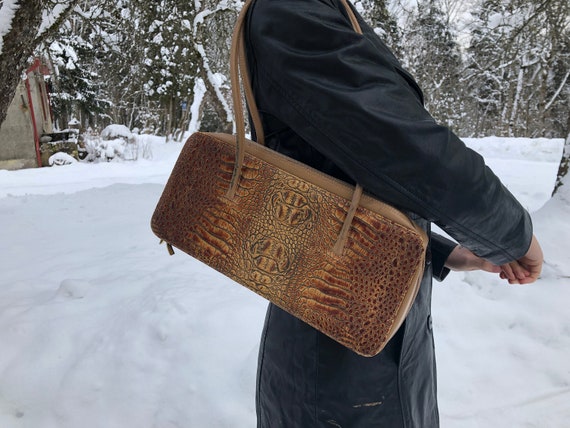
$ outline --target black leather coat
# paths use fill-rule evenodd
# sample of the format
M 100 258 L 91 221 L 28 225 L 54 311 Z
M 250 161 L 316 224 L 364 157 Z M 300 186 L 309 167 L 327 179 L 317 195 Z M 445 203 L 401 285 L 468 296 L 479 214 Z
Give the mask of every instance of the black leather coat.
M 246 33 L 246 48 L 255 97 L 261 114 L 268 146 L 348 182 L 361 184 L 366 191 L 408 212 L 429 234 L 430 222 L 436 223 L 463 245 L 482 257 L 499 264 L 518 259 L 527 252 L 532 235 L 532 225 L 528 214 L 485 164 L 481 156 L 469 149 L 447 128 L 437 124 L 424 109 L 421 90 L 371 28 L 357 15 L 364 34 L 355 33 L 340 0 L 257 0 L 249 12 Z M 434 235 L 420 292 L 403 326 L 382 352 L 372 359 L 359 356 L 274 306 L 269 307 L 259 355 L 257 399 L 258 427 L 389 427 L 435 427 L 439 425 L 436 395 L 436 378 L 431 316 L 431 275 L 444 276 L 443 264 L 454 245 Z

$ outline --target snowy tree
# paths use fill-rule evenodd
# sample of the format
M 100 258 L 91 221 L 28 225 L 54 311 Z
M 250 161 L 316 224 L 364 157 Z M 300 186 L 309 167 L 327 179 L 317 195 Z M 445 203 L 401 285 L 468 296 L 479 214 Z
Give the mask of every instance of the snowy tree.
M 508 2 L 496 0 L 482 0 L 476 9 L 468 62 L 468 86 L 475 105 L 477 123 L 475 135 L 484 135 L 491 132 L 498 135 L 517 136 L 545 136 L 566 135 L 569 89 L 567 83 L 570 70 L 568 17 L 570 13 L 570 4 L 566 1 L 528 1 L 516 0 Z
M 212 131 L 231 132 L 233 127 L 233 112 L 230 104 L 229 57 L 231 42 L 231 36 L 237 15 L 241 5 L 237 0 L 204 0 L 201 12 L 197 14 L 194 24 L 194 47 L 200 55 L 199 79 L 206 89 L 206 97 L 201 104 L 203 112 L 209 115 L 203 123 L 202 129 Z
M 112 107 L 106 112 L 111 122 L 124 124 L 131 128 L 137 127 L 151 129 L 159 128 L 161 111 L 159 102 L 153 99 L 154 89 L 147 87 L 148 79 L 146 74 L 148 46 L 153 41 L 147 33 L 152 22 L 146 13 L 145 2 L 135 2 L 120 0 L 114 5 L 107 8 L 105 18 L 98 24 L 101 49 L 105 52 L 107 69 L 105 85 Z
M 459 78 L 461 73 L 462 63 L 460 52 L 453 33 L 448 25 L 440 4 L 437 0 L 419 0 L 417 7 L 417 12 L 411 22 L 407 32 L 404 36 L 405 63 L 419 83 L 424 93 L 426 107 L 437 120 L 453 128 L 459 126 L 462 99 Z
M 165 135 L 171 135 L 180 128 L 193 94 L 194 81 L 199 69 L 199 55 L 194 48 L 192 23 L 196 14 L 195 3 L 177 0 L 162 0 L 147 4 L 143 7 L 135 6 L 140 17 L 140 29 L 145 35 L 146 41 L 142 50 L 142 63 L 139 68 L 144 94 L 151 101 L 156 101 L 159 107 L 159 121 L 158 126 Z
M 79 0 L 29 0 L 25 1 L 11 0 L 4 0 L 0 5 L 0 22 L 2 26 L 0 30 L 0 76 L 2 76 L 2 83 L 0 87 L 0 124 L 5 120 L 8 107 L 13 98 L 22 73 L 30 63 L 31 58 L 35 48 L 52 32 L 57 30 L 67 15 Z
M 232 113 L 228 103 L 229 93 L 227 82 L 229 58 L 229 42 L 236 15 L 237 4 L 225 0 L 208 2 L 175 0 L 162 0 L 147 4 L 143 2 L 125 2 L 118 14 L 125 22 L 128 31 L 118 31 L 115 48 L 110 51 L 117 64 L 114 73 L 116 92 L 114 99 L 117 112 L 113 116 L 121 115 L 130 117 L 131 126 L 147 126 L 151 124 L 161 133 L 179 139 L 191 120 L 199 124 L 205 112 L 213 112 L 207 130 L 232 131 Z M 198 105 L 194 111 L 199 112 L 201 119 L 190 117 L 192 105 Z M 200 91 L 194 92 L 196 87 L 205 88 L 206 96 Z
M 57 125 L 61 128 L 66 126 L 70 119 L 77 118 L 81 124 L 90 126 L 97 125 L 97 117 L 105 112 L 111 104 L 105 92 L 104 80 L 101 76 L 101 72 L 105 73 L 107 66 L 97 30 L 97 24 L 104 10 L 91 2 L 81 1 L 74 9 L 60 27 L 58 31 L 43 42 L 43 54 L 49 58 L 53 71 L 53 80 L 51 97 L 53 110 Z
M 54 90 L 54 110 L 62 123 L 72 114 L 79 117 L 84 126 L 102 127 L 112 122 L 125 124 L 131 128 L 135 127 L 152 129 L 158 133 L 179 139 L 191 121 L 196 126 L 201 123 L 207 130 L 232 131 L 232 113 L 229 103 L 229 43 L 239 4 L 225 0 L 192 1 L 170 0 L 133 2 L 128 0 L 81 0 L 66 18 L 59 32 L 52 32 L 51 37 L 45 41 L 43 50 L 51 59 L 55 69 Z M 201 117 L 191 117 L 192 111 Z
M 534 135 L 548 136 L 552 137 L 570 134 L 570 3 L 565 0 L 548 2 L 544 6 L 544 10 L 541 14 L 545 19 L 540 16 L 536 18 L 539 28 L 545 26 L 545 31 L 539 31 L 546 53 L 541 64 L 541 71 L 543 78 L 541 82 L 538 115 L 541 121 L 539 123 L 541 127 L 534 130 Z
M 102 128 L 110 123 L 122 123 L 129 127 L 152 128 L 157 133 L 179 139 L 189 127 L 212 131 L 231 132 L 233 117 L 230 100 L 229 75 L 229 46 L 237 12 L 243 4 L 240 0 L 75 0 L 0 0 L 0 70 L 3 74 L 0 107 L 1 121 L 27 62 L 34 52 L 51 59 L 54 71 L 52 100 L 56 119 L 61 127 L 74 115 L 85 125 Z M 462 135 L 565 136 L 569 132 L 570 68 L 569 1 L 562 0 L 354 0 L 357 9 L 416 78 L 424 91 L 426 106 L 435 117 Z M 457 21 L 464 22 L 469 13 L 474 18 L 458 32 Z
M 385 0 L 361 0 L 355 3 L 356 8 L 367 22 L 394 53 L 397 57 L 401 56 L 401 38 L 399 29 L 395 18 L 389 10 Z
M 510 54 L 512 83 L 506 93 L 507 101 L 503 107 L 501 118 L 508 126 L 508 136 L 546 136 L 551 137 L 564 131 L 560 128 L 555 131 L 558 119 L 550 114 L 563 105 L 567 115 L 568 105 L 569 86 L 565 86 L 570 72 L 568 20 L 570 15 L 570 6 L 569 2 L 551 1 L 543 1 L 526 2 L 521 0 L 512 11 L 512 17 L 518 17 L 520 21 L 514 20 L 516 25 L 505 50 Z M 563 118 L 563 127 L 567 119 Z
M 504 37 L 505 26 L 500 24 L 499 21 L 504 9 L 500 2 L 493 0 L 487 0 L 482 3 L 479 10 L 474 12 L 475 24 L 472 29 L 471 42 L 468 51 L 468 71 L 465 80 L 474 105 L 474 114 L 470 115 L 473 124 L 470 130 L 469 134 L 481 135 L 484 131 L 493 127 L 497 122 L 500 112 L 504 88 L 504 82 L 501 74 L 503 69 L 496 66 L 489 67 L 490 62 L 496 64 L 498 61 L 497 57 L 503 54 L 499 48 Z

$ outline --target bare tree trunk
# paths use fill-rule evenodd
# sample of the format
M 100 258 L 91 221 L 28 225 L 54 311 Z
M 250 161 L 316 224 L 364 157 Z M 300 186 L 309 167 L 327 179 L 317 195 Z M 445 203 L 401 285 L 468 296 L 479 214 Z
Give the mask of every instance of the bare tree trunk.
M 188 126 L 190 119 L 190 104 L 187 99 L 184 102 L 186 106 L 182 113 L 182 116 L 180 120 L 177 125 L 177 129 L 176 134 L 174 139 L 176 142 L 180 142 Z
M 559 167 L 555 186 L 552 195 L 554 195 L 561 186 L 565 176 L 567 176 L 570 165 L 570 132 L 566 139 L 563 153 Z
M 0 54 L 0 75 L 2 78 L 0 81 L 0 125 L 5 121 L 8 107 L 13 98 L 22 73 L 25 69 L 36 45 L 36 38 L 42 19 L 42 6 L 44 2 L 41 0 L 29 0 L 25 2 L 19 2 L 19 7 L 16 11 L 12 23 L 11 29 L 3 38 L 2 52 Z
M 167 113 L 166 122 L 166 128 L 165 133 L 167 142 L 171 140 L 172 138 L 172 134 L 173 112 L 173 98 L 171 95 L 169 98 L 168 106 L 164 108 Z
M 509 121 L 509 133 L 511 137 L 517 135 L 517 115 L 519 114 L 518 109 L 522 91 L 523 90 L 524 68 L 522 64 L 521 65 L 518 72 L 517 82 L 514 95 L 513 101 L 512 108 Z

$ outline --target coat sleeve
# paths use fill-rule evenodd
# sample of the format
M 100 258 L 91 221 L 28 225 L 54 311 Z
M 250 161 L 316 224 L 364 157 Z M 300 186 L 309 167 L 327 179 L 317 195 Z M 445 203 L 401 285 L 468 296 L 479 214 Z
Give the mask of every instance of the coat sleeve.
M 446 261 L 453 250 L 458 244 L 438 234 L 431 232 L 430 243 L 432 262 L 433 277 L 438 281 L 442 281 L 446 278 L 450 271 L 450 269 L 445 266 Z
M 257 0 L 251 11 L 247 32 L 250 66 L 255 77 L 253 87 L 260 109 L 278 117 L 317 150 L 332 161 L 368 192 L 402 209 L 412 211 L 437 224 L 465 247 L 496 264 L 502 264 L 522 257 L 528 249 L 532 235 L 531 217 L 485 164 L 481 156 L 469 149 L 447 128 L 436 123 L 423 106 L 419 89 L 376 35 L 361 20 L 365 35 L 355 33 L 339 0 Z

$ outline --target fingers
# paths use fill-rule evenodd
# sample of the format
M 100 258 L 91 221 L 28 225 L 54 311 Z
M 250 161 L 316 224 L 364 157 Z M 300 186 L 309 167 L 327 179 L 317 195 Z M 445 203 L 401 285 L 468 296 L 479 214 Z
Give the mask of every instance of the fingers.
M 501 266 L 500 278 L 508 280 L 509 284 L 525 284 L 535 281 L 530 279 L 531 273 L 526 267 L 517 261 L 515 261 Z
M 529 284 L 535 282 L 539 277 L 542 269 L 543 259 L 543 255 L 542 250 L 535 236 L 533 235 L 530 247 L 527 253 L 523 257 L 518 260 L 502 266 L 501 278 L 508 280 L 510 284 Z
M 525 278 L 520 281 L 520 284 L 529 284 L 535 282 L 539 277 L 541 272 L 542 266 L 542 261 L 539 263 L 531 263 L 533 264 L 525 263 L 519 263 L 527 270 L 528 274 Z
M 526 278 L 522 280 L 521 284 L 527 284 L 531 283 L 535 281 L 539 278 L 541 272 L 544 259 L 543 253 L 539 243 L 535 236 L 533 235 L 530 247 L 527 253 L 522 258 L 518 260 L 519 264 L 529 272 Z

